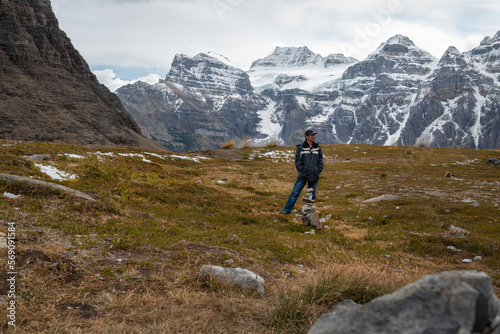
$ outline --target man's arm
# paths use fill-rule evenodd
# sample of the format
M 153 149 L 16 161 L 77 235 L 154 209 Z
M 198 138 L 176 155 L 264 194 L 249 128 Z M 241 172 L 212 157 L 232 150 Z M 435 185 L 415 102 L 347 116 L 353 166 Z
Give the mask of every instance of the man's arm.
M 298 146 L 297 147 L 297 148 L 295 156 L 295 162 L 296 170 L 300 172 L 304 167 L 304 166 L 302 162 L 301 155 L 302 149 L 302 145 Z
M 318 165 L 318 169 L 319 173 L 321 173 L 324 167 L 323 155 L 322 152 L 321 147 L 319 147 L 319 152 Z

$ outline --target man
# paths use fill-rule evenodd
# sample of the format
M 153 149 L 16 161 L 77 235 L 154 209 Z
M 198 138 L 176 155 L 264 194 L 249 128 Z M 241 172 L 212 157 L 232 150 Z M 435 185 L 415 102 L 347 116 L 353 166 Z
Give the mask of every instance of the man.
M 316 191 L 319 178 L 324 166 L 322 151 L 318 143 L 315 142 L 315 137 L 317 133 L 312 130 L 307 130 L 305 133 L 305 141 L 301 144 L 297 145 L 297 148 L 295 156 L 295 163 L 296 169 L 299 173 L 299 174 L 292 191 L 284 208 L 278 214 L 290 214 L 300 194 L 306 183 L 308 183 L 308 188 L 314 189 L 313 194 L 313 200 L 316 200 Z

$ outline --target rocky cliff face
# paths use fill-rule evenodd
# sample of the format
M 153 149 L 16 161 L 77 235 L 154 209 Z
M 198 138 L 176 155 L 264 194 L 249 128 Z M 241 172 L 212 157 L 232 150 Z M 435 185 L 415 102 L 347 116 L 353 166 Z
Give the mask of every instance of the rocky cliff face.
M 192 59 L 177 56 L 166 79 L 155 86 L 139 84 L 122 88 L 117 93 L 145 131 L 155 128 L 154 139 L 162 136 L 164 145 L 182 150 L 193 148 L 216 148 L 229 138 L 239 142 L 247 135 L 256 146 L 272 141 L 289 145 L 302 141 L 305 129 L 313 127 L 320 133 L 319 140 L 323 143 L 362 143 L 382 145 L 423 145 L 435 147 L 466 147 L 484 149 L 500 148 L 500 31 L 492 38 L 486 37 L 476 49 L 462 53 L 451 46 L 439 60 L 418 47 L 406 36 L 396 35 L 385 42 L 364 60 L 358 61 L 335 53 L 325 58 L 305 48 L 277 48 L 272 55 L 254 62 L 247 74 L 252 86 L 243 72 L 224 62 L 218 64 L 200 55 Z M 191 146 L 168 144 L 189 135 Z M 149 89 L 159 93 L 145 94 Z M 168 125 L 168 135 L 166 130 L 161 128 Z
M 49 0 L 0 0 L 0 138 L 5 139 L 47 141 L 59 141 L 83 144 L 118 145 L 137 146 L 160 148 L 161 147 L 143 136 L 137 124 L 123 107 L 118 97 L 98 82 L 85 61 L 71 43 L 70 39 L 60 30 Z
M 175 57 L 170 71 L 165 79 L 154 85 L 139 82 L 120 88 L 117 92 L 124 105 L 137 121 L 146 135 L 169 149 L 183 151 L 217 148 L 226 141 L 231 140 L 241 143 L 245 137 L 258 137 L 259 112 L 266 110 L 271 101 L 263 96 L 253 94 L 248 75 L 244 72 L 225 62 L 206 54 L 200 54 L 192 58 L 181 55 Z
M 420 86 L 414 103 L 409 109 L 408 118 L 397 144 L 404 145 L 410 143 L 423 144 L 433 146 L 463 146 L 482 149 L 500 148 L 500 69 L 500 32 L 492 38 L 486 38 L 480 46 L 468 52 L 460 53 L 457 49 L 450 47 L 441 58 L 437 67 L 431 74 L 426 82 Z
M 253 89 L 248 76 L 245 72 L 231 65 L 228 61 L 224 62 L 221 56 L 216 57 L 206 54 L 199 54 L 193 58 L 183 55 L 176 55 L 173 61 L 169 74 L 166 76 L 165 81 L 180 85 L 186 87 L 200 89 L 206 92 L 215 91 L 224 91 L 243 95 L 252 92 Z

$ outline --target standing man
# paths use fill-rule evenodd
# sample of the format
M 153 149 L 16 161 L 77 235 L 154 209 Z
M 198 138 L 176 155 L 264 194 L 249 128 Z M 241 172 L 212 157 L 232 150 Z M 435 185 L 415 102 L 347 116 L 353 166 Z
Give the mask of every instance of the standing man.
M 305 141 L 301 144 L 297 145 L 297 148 L 295 156 L 295 163 L 296 169 L 299 173 L 298 177 L 292 191 L 284 208 L 278 214 L 290 214 L 302 190 L 307 182 L 308 184 L 308 188 L 314 189 L 313 194 L 313 200 L 316 200 L 316 191 L 319 178 L 324 166 L 322 151 L 318 143 L 315 142 L 315 137 L 317 133 L 312 130 L 307 130 L 305 133 Z

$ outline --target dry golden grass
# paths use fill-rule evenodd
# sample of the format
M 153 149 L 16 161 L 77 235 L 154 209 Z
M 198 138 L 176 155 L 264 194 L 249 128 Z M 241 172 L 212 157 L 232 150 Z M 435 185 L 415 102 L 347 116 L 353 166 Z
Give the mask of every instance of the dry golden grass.
M 498 152 L 477 150 L 334 145 L 323 145 L 326 163 L 318 191 L 318 211 L 328 227 L 313 235 L 305 234 L 311 228 L 302 226 L 300 217 L 278 215 L 294 182 L 293 147 L 244 148 L 190 153 L 186 157 L 209 157 L 198 161 L 167 157 L 167 153 L 121 148 L 101 148 L 54 144 L 1 142 L 0 159 L 0 172 L 55 182 L 87 193 L 97 200 L 90 202 L 62 192 L 20 183 L 0 182 L 0 232 L 6 232 L 9 222 L 16 222 L 17 315 L 17 333 L 305 333 L 316 319 L 338 301 L 349 299 L 362 303 L 414 281 L 426 274 L 449 270 L 475 269 L 489 273 L 498 292 L 500 285 L 500 226 L 498 222 L 500 169 L 484 163 Z M 266 296 L 212 280 L 199 279 L 198 271 L 205 264 L 247 268 L 266 279 Z M 24 156 L 32 154 L 50 154 L 53 158 L 40 162 L 79 176 L 76 180 L 53 181 Z M 7 297 L 0 299 L 0 331 L 14 332 L 7 324 L 6 311 Z M 402 199 L 372 203 L 363 201 L 385 194 L 398 194 Z M 465 238 L 449 232 L 450 224 L 466 229 L 471 234 Z M 483 260 L 465 264 L 462 259 L 481 255 Z M 1 250 L 0 267 L 7 268 L 5 249 Z M 23 196 L 17 199 L 2 197 L 4 192 Z M 0 292 L 6 291 L 4 274 L 0 279 Z M 459 251 L 452 254 L 446 246 L 455 246 Z

